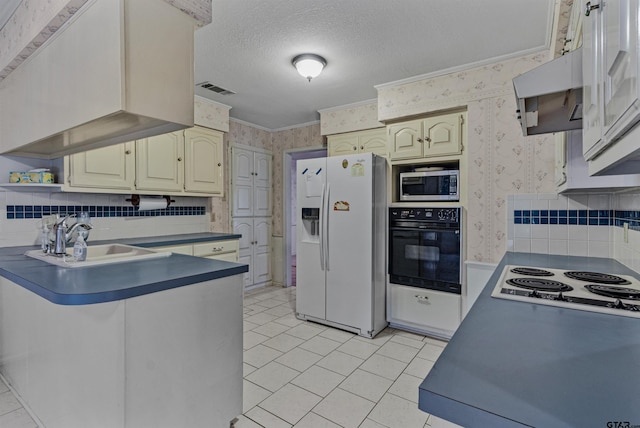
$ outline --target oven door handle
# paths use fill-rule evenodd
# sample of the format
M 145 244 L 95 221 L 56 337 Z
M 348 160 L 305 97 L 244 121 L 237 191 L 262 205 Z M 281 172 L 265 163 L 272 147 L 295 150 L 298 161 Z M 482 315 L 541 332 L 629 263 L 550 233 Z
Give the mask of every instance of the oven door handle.
M 457 228 L 418 228 L 396 227 L 390 227 L 389 230 L 392 231 L 398 231 L 403 232 L 401 231 L 414 232 L 437 232 L 454 233 L 459 234 L 460 230 Z

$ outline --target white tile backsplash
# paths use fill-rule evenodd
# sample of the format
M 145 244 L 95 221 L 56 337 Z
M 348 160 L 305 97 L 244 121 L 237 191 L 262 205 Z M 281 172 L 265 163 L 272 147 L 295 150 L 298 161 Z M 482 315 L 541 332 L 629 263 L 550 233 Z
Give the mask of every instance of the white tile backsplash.
M 509 196 L 506 204 L 509 210 L 507 217 L 507 247 L 508 251 L 547 253 L 551 254 L 614 258 L 640 274 L 640 225 L 628 229 L 626 241 L 624 230 L 619 224 L 605 225 L 571 224 L 537 224 L 515 224 L 516 219 L 512 211 L 519 210 L 539 211 L 570 210 L 617 210 L 617 215 L 626 217 L 629 222 L 636 221 L 640 215 L 640 193 L 636 190 L 615 194 L 573 194 L 568 196 L 551 194 L 525 195 L 521 194 Z

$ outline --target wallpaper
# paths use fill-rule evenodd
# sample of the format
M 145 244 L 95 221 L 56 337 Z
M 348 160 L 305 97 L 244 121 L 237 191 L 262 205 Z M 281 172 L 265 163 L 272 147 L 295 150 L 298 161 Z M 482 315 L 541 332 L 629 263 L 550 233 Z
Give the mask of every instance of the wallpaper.
M 322 135 L 328 135 L 367 129 L 376 128 L 385 125 L 378 121 L 377 100 L 337 108 L 320 110 L 320 129 Z
M 224 132 L 229 132 L 229 111 L 231 107 L 218 103 L 196 95 L 194 98 L 194 124 L 218 130 Z
M 10 19 L 0 31 L 0 80 L 3 79 L 48 39 L 85 4 L 88 0 L 23 0 Z M 198 25 L 205 25 L 211 22 L 211 0 L 164 0 L 169 4 L 179 9 L 195 19 Z

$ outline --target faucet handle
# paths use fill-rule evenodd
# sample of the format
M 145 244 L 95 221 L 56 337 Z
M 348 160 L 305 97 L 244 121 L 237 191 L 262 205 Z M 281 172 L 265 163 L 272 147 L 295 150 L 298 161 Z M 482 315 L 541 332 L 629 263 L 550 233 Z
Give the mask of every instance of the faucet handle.
M 65 227 L 67 227 L 66 221 L 70 218 L 75 217 L 76 215 L 74 212 L 73 214 L 69 214 L 65 216 L 62 220 L 58 221 L 55 225 L 56 227 L 60 226 Z

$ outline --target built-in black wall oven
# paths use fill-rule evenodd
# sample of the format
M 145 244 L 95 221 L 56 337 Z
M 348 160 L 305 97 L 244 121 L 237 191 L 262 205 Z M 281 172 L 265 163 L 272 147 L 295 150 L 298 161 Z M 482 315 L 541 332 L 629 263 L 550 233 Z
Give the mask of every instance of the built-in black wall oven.
M 461 294 L 461 209 L 457 207 L 426 208 L 422 207 L 390 207 L 389 212 L 389 271 L 391 283 Z

